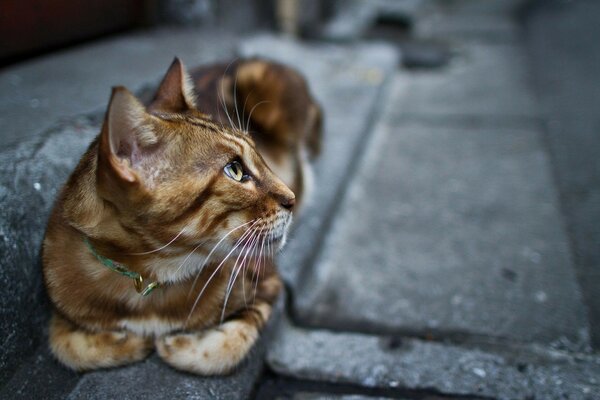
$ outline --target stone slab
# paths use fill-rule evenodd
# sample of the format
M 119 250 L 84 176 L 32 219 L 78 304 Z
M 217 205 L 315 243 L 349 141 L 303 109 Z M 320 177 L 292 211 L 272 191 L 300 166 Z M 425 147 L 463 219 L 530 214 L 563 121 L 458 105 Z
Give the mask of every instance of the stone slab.
M 501 123 L 516 119 L 529 119 L 537 117 L 538 113 L 536 101 L 530 86 L 530 73 L 528 69 L 526 55 L 520 47 L 505 43 L 485 44 L 472 42 L 455 46 L 455 55 L 447 67 L 433 70 L 404 72 L 398 76 L 397 105 L 400 114 L 421 118 L 491 118 Z
M 361 151 L 372 121 L 383 100 L 382 91 L 386 83 L 386 79 L 395 70 L 397 63 L 397 52 L 390 46 L 374 44 L 358 44 L 349 46 L 329 45 L 304 45 L 288 40 L 265 36 L 260 36 L 242 43 L 240 52 L 245 56 L 260 55 L 293 65 L 305 75 L 312 91 L 324 109 L 324 141 L 321 155 L 314 164 L 314 188 L 283 253 L 279 258 L 278 266 L 285 280 L 293 286 L 298 282 L 305 266 L 310 263 L 326 232 L 326 225 L 337 206 L 336 202 L 340 192 L 354 167 L 354 161 Z
M 392 398 L 386 397 L 377 397 L 358 395 L 340 395 L 320 393 L 308 392 L 300 392 L 293 394 L 290 398 L 289 396 L 281 397 L 277 397 L 277 400 L 389 400 Z
M 557 1 L 537 2 L 526 19 L 526 42 L 531 55 L 537 92 L 539 96 L 545 122 L 546 137 L 568 229 L 571 235 L 574 252 L 574 261 L 587 305 L 592 331 L 592 341 L 595 349 L 600 350 L 600 297 L 598 293 L 600 286 L 600 223 L 600 145 L 598 104 L 600 104 L 600 85 L 596 84 L 600 65 L 600 47 L 596 45 L 595 38 L 600 37 L 600 3 L 592 1 L 566 3 Z
M 60 400 L 65 399 L 78 382 L 82 375 L 65 368 L 57 362 L 51 354 L 45 339 L 31 357 L 25 360 L 8 382 L 0 386 L 0 398 L 4 399 L 19 400 L 41 399 L 48 400 Z
M 70 122 L 56 126 L 42 137 L 26 140 L 15 148 L 0 152 L 0 214 L 0 283 L 4 289 L 0 301 L 0 383 L 5 381 L 14 371 L 15 367 L 36 349 L 40 342 L 40 336 L 46 326 L 46 301 L 44 296 L 39 256 L 40 246 L 50 210 L 58 191 L 81 155 L 98 132 L 98 123 L 87 118 L 79 118 Z
M 568 242 L 563 227 L 547 158 L 536 129 L 503 129 L 483 125 L 437 126 L 415 123 L 396 124 L 395 114 L 402 108 L 390 102 L 384 121 L 377 127 L 365 157 L 348 190 L 347 198 L 339 206 L 338 214 L 310 277 L 296 295 L 295 309 L 301 320 L 312 325 L 390 332 L 437 332 L 458 336 L 488 336 L 529 342 L 558 343 L 584 349 L 590 342 L 585 310 L 572 266 Z M 394 90 L 401 90 L 402 81 L 395 81 Z
M 435 0 L 430 4 L 438 11 L 442 10 L 447 13 L 458 14 L 469 14 L 475 17 L 479 15 L 491 14 L 509 16 L 514 16 L 525 3 L 527 3 L 527 0 L 487 0 L 483 1 L 479 0 Z
M 7 146 L 38 135 L 52 126 L 61 118 L 75 116 L 103 109 L 110 95 L 110 86 L 123 85 L 134 91 L 151 81 L 158 81 L 166 71 L 174 56 L 180 56 L 187 65 L 191 66 L 230 56 L 235 42 L 233 35 L 213 29 L 209 32 L 196 29 L 160 29 L 121 36 L 100 41 L 94 44 L 82 46 L 4 69 L 0 73 L 0 125 L 3 129 L 0 135 L 0 145 Z
M 360 40 L 371 26 L 376 22 L 379 17 L 384 17 L 388 18 L 393 17 L 410 20 L 417 18 L 424 5 L 428 4 L 429 0 L 405 0 L 401 1 L 391 0 L 372 0 L 368 1 L 354 0 L 336 1 L 336 12 L 332 19 L 327 22 L 321 30 L 322 37 L 328 40 L 339 41 L 345 41 Z
M 237 373 L 227 376 L 203 377 L 179 372 L 171 368 L 161 361 L 156 355 L 144 361 L 127 367 L 105 371 L 96 371 L 84 375 L 67 399 L 72 400 L 107 400 L 120 399 L 127 400 L 160 399 L 168 400 L 175 399 L 201 400 L 206 399 L 224 400 L 248 398 L 256 381 L 262 370 L 262 357 L 252 357 Z
M 274 371 L 285 376 L 327 382 L 357 384 L 366 387 L 388 389 L 392 388 L 422 390 L 428 393 L 434 392 L 461 397 L 472 396 L 499 399 L 578 399 L 593 400 L 600 392 L 600 358 L 588 356 L 572 356 L 561 352 L 521 347 L 495 352 L 414 339 L 405 338 L 399 341 L 384 337 L 360 334 L 336 333 L 323 330 L 307 330 L 291 326 L 288 321 L 283 321 L 274 341 L 268 351 L 267 362 Z
M 466 40 L 480 42 L 516 42 L 520 37 L 520 32 L 514 19 L 508 16 L 495 14 L 491 13 L 487 14 L 476 15 L 463 13 L 452 13 L 438 12 L 423 13 L 422 17 L 417 19 L 415 24 L 414 35 L 420 38 L 431 39 L 458 43 Z

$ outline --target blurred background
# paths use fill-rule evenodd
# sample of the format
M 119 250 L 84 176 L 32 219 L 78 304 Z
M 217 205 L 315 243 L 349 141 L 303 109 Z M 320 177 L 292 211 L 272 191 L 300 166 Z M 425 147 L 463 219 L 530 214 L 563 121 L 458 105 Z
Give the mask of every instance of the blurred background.
M 600 2 L 593 0 L 78 0 L 5 0 L 0 2 L 0 276 L 4 291 L 0 301 L 0 398 L 229 398 L 358 399 L 381 398 L 424 399 L 598 399 L 600 391 L 600 51 Z M 78 374 L 63 369 L 51 357 L 46 346 L 48 306 L 40 275 L 39 248 L 53 199 L 84 150 L 98 132 L 112 85 L 124 85 L 142 97 L 150 94 L 175 55 L 191 67 L 237 57 L 258 56 L 289 64 L 302 72 L 325 112 L 324 151 L 316 162 L 313 200 L 299 217 L 278 266 L 287 286 L 286 300 L 258 347 L 238 371 L 228 377 L 204 379 L 172 371 L 153 356 L 143 363 L 115 370 Z

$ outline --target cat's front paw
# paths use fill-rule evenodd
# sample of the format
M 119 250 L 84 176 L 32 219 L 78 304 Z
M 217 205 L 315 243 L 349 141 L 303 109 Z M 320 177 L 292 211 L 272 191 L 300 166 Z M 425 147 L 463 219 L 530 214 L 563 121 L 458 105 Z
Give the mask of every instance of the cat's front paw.
M 118 366 L 142 360 L 150 353 L 153 347 L 151 338 L 140 336 L 131 332 L 121 331 L 105 331 L 91 332 L 77 327 L 55 313 L 51 321 L 49 338 L 51 350 L 55 357 L 65 365 L 74 370 L 81 371 L 99 368 L 105 368 Z
M 156 340 L 155 345 L 158 353 L 162 359 L 175 368 L 203 375 L 226 374 L 235 368 L 244 358 L 258 337 L 258 331 L 240 321 L 230 321 L 217 328 L 198 333 L 185 333 L 160 337 Z
M 184 333 L 162 336 L 156 339 L 155 345 L 158 353 L 165 362 L 178 369 L 202 375 L 208 375 L 225 374 L 232 371 L 246 356 L 258 338 L 260 330 L 270 315 L 271 307 L 266 303 L 250 307 L 238 318 L 229 321 L 219 326 L 202 332 Z

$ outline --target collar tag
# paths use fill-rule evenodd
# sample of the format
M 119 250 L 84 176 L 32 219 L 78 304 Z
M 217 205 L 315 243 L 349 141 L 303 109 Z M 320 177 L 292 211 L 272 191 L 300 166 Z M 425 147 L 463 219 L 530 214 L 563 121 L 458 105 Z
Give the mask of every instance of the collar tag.
M 85 236 L 84 241 L 92 254 L 105 266 L 111 270 L 133 280 L 134 280 L 134 286 L 137 292 L 142 296 L 148 296 L 153 290 L 162 286 L 162 284 L 158 282 L 152 282 L 144 287 L 144 281 L 142 275 L 136 272 L 130 270 L 124 265 L 113 260 L 98 254 L 87 237 Z

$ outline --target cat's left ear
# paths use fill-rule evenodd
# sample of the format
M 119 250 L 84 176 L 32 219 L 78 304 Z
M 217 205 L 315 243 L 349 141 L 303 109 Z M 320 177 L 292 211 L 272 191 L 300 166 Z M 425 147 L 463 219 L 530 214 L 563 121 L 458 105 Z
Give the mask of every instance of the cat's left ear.
M 158 145 L 158 138 L 154 132 L 152 125 L 152 116 L 148 114 L 140 101 L 124 87 L 115 87 L 113 90 L 100 137 L 99 154 L 99 162 L 103 167 L 97 168 L 101 173 L 109 173 L 123 181 L 131 183 L 139 181 L 141 172 L 141 161 Z
M 169 68 L 160 85 L 155 95 L 154 99 L 148 107 L 149 111 L 184 112 L 195 109 L 196 107 L 192 81 L 180 59 L 176 57 Z

